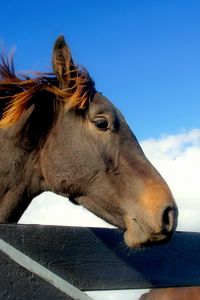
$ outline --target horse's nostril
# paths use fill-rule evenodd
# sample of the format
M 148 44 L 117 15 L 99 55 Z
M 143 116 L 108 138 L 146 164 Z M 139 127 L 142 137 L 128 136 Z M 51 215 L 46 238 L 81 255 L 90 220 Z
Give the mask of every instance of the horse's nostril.
M 162 227 L 163 231 L 167 232 L 166 233 L 172 230 L 174 226 L 175 218 L 175 212 L 173 208 L 171 207 L 167 207 L 164 211 L 162 217 Z

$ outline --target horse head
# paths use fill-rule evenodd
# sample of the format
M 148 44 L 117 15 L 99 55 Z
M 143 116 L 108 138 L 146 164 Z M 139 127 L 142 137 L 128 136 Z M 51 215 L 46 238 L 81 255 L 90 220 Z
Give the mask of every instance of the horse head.
M 70 51 L 62 36 L 56 41 L 53 52 L 53 68 L 59 82 L 59 86 L 62 91 L 69 91 L 69 96 L 59 110 L 58 118 L 41 152 L 41 159 L 44 178 L 50 190 L 68 197 L 75 203 L 82 205 L 101 218 L 125 231 L 125 241 L 129 247 L 137 247 L 167 240 L 172 234 L 176 227 L 177 221 L 177 208 L 171 192 L 165 181 L 145 156 L 137 140 L 119 110 L 103 95 L 95 90 L 93 82 L 85 69 L 83 76 L 71 57 Z M 79 92 L 77 99 L 74 95 Z M 81 75 L 83 79 L 82 84 L 80 79 Z

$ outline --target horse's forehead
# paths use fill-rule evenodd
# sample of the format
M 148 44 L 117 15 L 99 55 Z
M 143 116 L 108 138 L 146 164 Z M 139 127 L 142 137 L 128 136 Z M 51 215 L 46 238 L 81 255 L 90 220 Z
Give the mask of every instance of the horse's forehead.
M 111 114 L 116 117 L 120 118 L 121 117 L 121 113 L 118 110 L 112 103 L 110 100 L 100 93 L 96 92 L 94 96 L 90 106 L 90 114 Z

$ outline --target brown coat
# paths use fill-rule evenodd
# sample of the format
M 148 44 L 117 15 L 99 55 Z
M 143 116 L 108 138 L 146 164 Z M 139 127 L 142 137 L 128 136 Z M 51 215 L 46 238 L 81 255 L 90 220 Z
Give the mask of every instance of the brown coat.
M 139 300 L 200 300 L 200 286 L 195 286 L 197 287 L 192 287 L 172 288 L 165 288 L 153 289 L 149 291 L 149 292 L 142 295 Z

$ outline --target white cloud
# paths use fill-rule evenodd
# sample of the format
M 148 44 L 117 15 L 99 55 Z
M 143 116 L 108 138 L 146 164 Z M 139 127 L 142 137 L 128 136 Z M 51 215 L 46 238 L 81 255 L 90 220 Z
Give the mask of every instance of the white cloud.
M 200 129 L 194 129 L 188 132 L 182 132 L 178 134 L 174 135 L 164 135 L 160 137 L 162 138 L 156 139 L 149 139 L 142 141 L 141 142 L 143 148 L 147 151 L 149 156 L 150 156 L 150 159 L 154 159 L 159 160 L 157 159 L 166 160 L 170 160 L 180 156 L 186 150 L 191 148 L 192 147 L 200 147 Z
M 165 135 L 158 139 L 150 139 L 142 141 L 141 144 L 146 155 L 167 181 L 173 193 L 179 208 L 179 219 L 178 230 L 189 231 L 200 231 L 200 223 L 199 219 L 200 205 L 200 129 L 195 129 L 188 132 L 184 132 L 174 135 Z M 51 193 L 45 193 L 34 199 L 34 200 L 21 219 L 21 223 L 57 224 L 61 225 L 92 226 L 106 227 L 110 226 L 83 208 L 72 204 L 66 199 L 55 195 Z M 136 291 L 116 292 L 110 293 L 106 292 L 90 294 L 96 299 L 113 300 L 127 299 L 136 300 L 142 292 Z
M 61 196 L 56 195 L 50 192 L 46 192 L 35 198 L 20 220 L 20 223 L 44 224 L 59 225 L 77 226 L 100 227 L 113 227 L 113 226 L 105 222 L 101 219 L 91 213 L 83 207 L 72 204 L 68 199 Z

